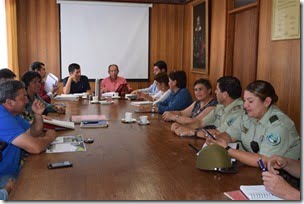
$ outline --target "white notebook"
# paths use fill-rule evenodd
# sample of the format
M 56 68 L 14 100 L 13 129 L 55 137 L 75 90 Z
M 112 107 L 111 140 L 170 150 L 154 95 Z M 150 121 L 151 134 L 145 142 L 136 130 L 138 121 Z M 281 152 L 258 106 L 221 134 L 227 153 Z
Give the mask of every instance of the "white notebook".
M 242 185 L 241 184 L 240 189 L 246 196 L 249 200 L 282 200 L 282 199 L 278 197 L 273 195 L 269 192 L 266 190 L 264 185 Z

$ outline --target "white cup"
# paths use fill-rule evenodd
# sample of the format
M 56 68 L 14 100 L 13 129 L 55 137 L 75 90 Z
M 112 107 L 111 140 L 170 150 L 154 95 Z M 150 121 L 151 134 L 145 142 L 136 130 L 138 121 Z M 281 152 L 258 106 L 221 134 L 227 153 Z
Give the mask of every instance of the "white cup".
M 140 123 L 145 124 L 146 124 L 148 120 L 148 116 L 144 115 L 139 117 L 140 121 Z
M 83 93 L 83 94 L 82 98 L 87 99 L 89 94 L 90 93 Z
M 97 102 L 98 100 L 98 96 L 93 96 L 93 102 Z
M 126 112 L 125 115 L 125 121 L 128 122 L 132 121 L 132 113 L 130 112 Z
M 118 92 L 114 92 L 113 95 L 113 97 L 118 97 L 119 93 Z

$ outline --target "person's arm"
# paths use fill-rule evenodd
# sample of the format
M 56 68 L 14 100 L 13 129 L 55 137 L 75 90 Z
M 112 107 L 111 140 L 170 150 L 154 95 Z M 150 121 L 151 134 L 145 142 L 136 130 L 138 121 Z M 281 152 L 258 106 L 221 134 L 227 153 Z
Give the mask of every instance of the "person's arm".
M 284 157 L 278 155 L 274 155 L 270 157 L 267 162 L 267 169 L 273 173 L 278 174 L 279 172 L 275 169 L 283 169 L 293 176 L 297 178 L 300 178 L 301 172 L 301 164 L 300 160 L 296 160 Z
M 63 93 L 65 94 L 69 94 L 70 92 L 72 81 L 73 81 L 75 77 L 72 73 L 68 78 L 66 83 L 63 87 Z
M 31 134 L 30 129 L 22 134 L 16 137 L 12 142 L 12 144 L 30 153 L 34 154 L 38 154 L 45 150 L 51 142 L 55 140 L 57 136 L 54 130 L 48 130 L 46 131 L 44 136 L 42 137 L 33 137 Z
M 100 84 L 100 93 L 103 93 L 108 92 L 108 88 L 107 90 L 106 85 L 108 78 L 106 78 L 102 80 Z
M 35 99 L 33 103 L 31 108 L 34 114 L 34 120 L 30 128 L 30 131 L 31 135 L 35 137 L 40 136 L 43 132 L 43 122 L 42 113 L 44 112 L 45 108 L 45 106 L 43 102 L 37 99 Z
M 300 191 L 294 188 L 285 181 L 283 177 L 281 177 L 281 176 L 269 171 L 266 171 L 262 173 L 262 177 L 263 183 L 267 191 L 268 191 L 274 195 L 281 198 L 285 200 L 300 200 L 301 194 L 300 196 Z

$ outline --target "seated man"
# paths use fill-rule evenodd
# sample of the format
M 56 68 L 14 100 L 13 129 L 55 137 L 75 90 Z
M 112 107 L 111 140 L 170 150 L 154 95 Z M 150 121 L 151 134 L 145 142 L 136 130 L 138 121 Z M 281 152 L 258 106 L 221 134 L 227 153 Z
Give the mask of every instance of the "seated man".
M 45 102 L 50 103 L 52 98 L 53 98 L 54 94 L 56 93 L 58 89 L 58 85 L 53 85 L 53 90 L 47 93 L 45 89 L 45 81 L 48 75 L 46 71 L 45 64 L 41 62 L 36 61 L 31 64 L 30 67 L 31 70 L 39 73 L 42 79 L 41 82 L 41 86 L 39 91 L 38 94 Z
M 0 80 L 5 79 L 14 79 L 16 77 L 15 73 L 13 73 L 10 69 L 6 68 L 4 68 L 0 70 Z
M 31 125 L 25 120 L 20 117 L 20 114 L 25 110 L 25 106 L 27 102 L 27 93 L 25 89 L 25 85 L 20 81 L 14 80 L 0 81 L 0 124 L 1 122 L 0 131 L 0 137 L 2 141 L 7 143 L 7 147 L 2 152 L 2 159 L 0 163 L 0 188 L 4 188 L 10 178 L 16 179 L 20 170 L 21 154 L 23 150 L 33 154 L 38 154 L 46 149 L 50 143 L 56 139 L 55 131 L 49 130 L 44 133 L 43 130 L 43 123 L 42 114 L 45 108 L 42 102 L 35 100 L 32 106 L 35 118 L 33 123 Z
M 197 134 L 197 136 L 204 138 L 205 134 L 199 129 L 196 130 L 194 129 L 209 126 L 215 126 L 216 130 L 209 130 L 213 134 L 217 134 L 217 133 L 226 131 L 227 128 L 232 125 L 237 118 L 244 113 L 243 104 L 241 97 L 242 92 L 242 88 L 240 82 L 237 78 L 230 76 L 225 76 L 217 79 L 217 86 L 215 91 L 218 104 L 210 113 L 201 120 L 195 123 L 188 125 L 183 126 L 178 123 L 173 123 L 171 129 L 173 131 L 178 135 L 182 134 L 185 135 L 190 135 Z
M 90 86 L 89 81 L 87 77 L 83 75 L 81 75 L 81 69 L 79 65 L 75 63 L 73 63 L 68 66 L 70 76 L 63 79 L 63 92 L 64 94 L 83 93 L 88 91 L 91 89 Z
M 125 78 L 118 76 L 119 70 L 118 66 L 115 64 L 110 64 L 108 68 L 108 72 L 110 76 L 102 80 L 100 84 L 100 93 L 109 92 L 115 92 L 122 84 L 126 84 L 127 90 L 126 92 L 129 93 L 133 90 L 132 89 L 127 82 Z
M 166 62 L 165 62 L 161 60 L 159 61 L 158 61 L 154 64 L 153 71 L 154 76 L 155 76 L 160 73 L 163 72 L 167 72 L 167 66 Z M 136 90 L 132 91 L 131 95 L 132 94 L 137 94 L 139 92 L 147 92 L 149 94 L 153 94 L 153 95 L 158 93 L 159 91 L 159 90 L 156 85 L 156 81 L 154 80 L 153 84 L 150 85 L 150 87 Z

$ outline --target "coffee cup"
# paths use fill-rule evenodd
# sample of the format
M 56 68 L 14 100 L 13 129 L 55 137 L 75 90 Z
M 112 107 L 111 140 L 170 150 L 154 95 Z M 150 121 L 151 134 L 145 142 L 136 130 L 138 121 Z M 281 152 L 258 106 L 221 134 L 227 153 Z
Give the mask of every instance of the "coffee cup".
M 98 102 L 98 96 L 93 96 L 93 102 Z
M 141 116 L 139 117 L 140 123 L 145 124 L 148 122 L 148 116 L 144 115 L 145 116 Z
M 132 121 L 132 113 L 130 112 L 126 112 L 125 115 L 125 121 L 128 122 Z
M 83 93 L 82 99 L 83 97 L 83 99 L 87 99 L 89 94 L 90 93 Z

